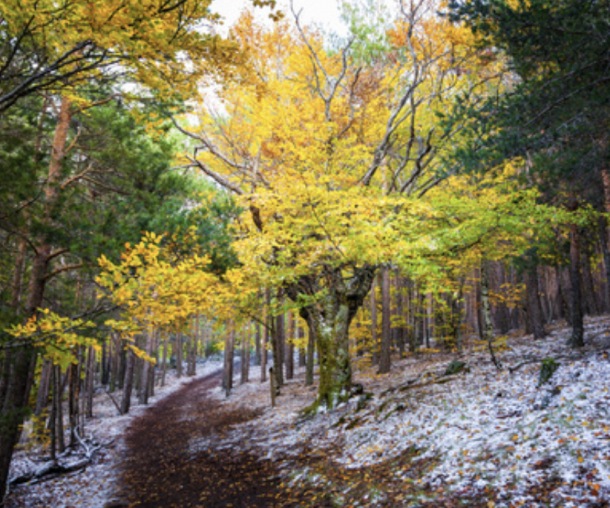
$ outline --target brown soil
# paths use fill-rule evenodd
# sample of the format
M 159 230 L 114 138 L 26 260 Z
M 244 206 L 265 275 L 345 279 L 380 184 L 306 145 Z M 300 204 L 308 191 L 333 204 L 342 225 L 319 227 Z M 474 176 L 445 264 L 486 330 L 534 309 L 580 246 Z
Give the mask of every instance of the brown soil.
M 241 409 L 233 410 L 223 406 L 209 396 L 209 391 L 220 383 L 220 374 L 214 374 L 191 382 L 172 395 L 149 408 L 144 415 L 134 420 L 126 436 L 127 450 L 122 469 L 122 493 L 119 500 L 107 506 L 159 507 L 246 508 L 285 506 L 290 494 L 284 493 L 274 464 L 238 450 L 215 448 L 215 442 L 234 425 L 256 417 L 256 413 Z

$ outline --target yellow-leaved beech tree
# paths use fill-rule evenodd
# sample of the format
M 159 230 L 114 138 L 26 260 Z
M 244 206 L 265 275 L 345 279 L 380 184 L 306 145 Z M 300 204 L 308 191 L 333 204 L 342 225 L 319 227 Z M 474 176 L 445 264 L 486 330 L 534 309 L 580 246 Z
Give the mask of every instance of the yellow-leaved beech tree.
M 420 0 L 403 7 L 391 35 L 396 44 L 387 56 L 369 63 L 355 61 L 350 52 L 350 43 L 339 49 L 327 50 L 322 35 L 301 25 L 297 14 L 294 23 L 282 21 L 269 28 L 257 25 L 251 15 L 245 14 L 233 30 L 234 39 L 248 56 L 249 71 L 238 80 L 222 84 L 217 99 L 200 105 L 197 126 L 177 126 L 197 142 L 193 153 L 186 155 L 188 163 L 237 196 L 244 210 L 236 226 L 234 246 L 240 257 L 242 277 L 255 288 L 281 288 L 298 307 L 316 341 L 320 368 L 319 394 L 315 405 L 333 406 L 349 393 L 352 377 L 348 335 L 351 322 L 369 291 L 377 268 L 394 263 L 411 268 L 445 249 L 466 247 L 469 242 L 450 226 L 451 205 L 438 207 L 440 197 L 429 199 L 426 194 L 448 177 L 440 175 L 440 155 L 448 145 L 459 143 L 461 124 L 442 130 L 438 116 L 458 93 L 474 93 L 490 76 L 488 65 L 470 48 L 472 37 L 436 14 L 437 2 Z M 480 201 L 490 216 L 499 217 L 503 210 Z M 452 205 L 476 207 L 476 199 L 456 200 Z M 479 237 L 488 230 L 477 222 Z M 476 222 L 476 212 L 468 217 Z
M 0 112 L 9 108 L 24 96 L 46 90 L 54 93 L 98 80 L 106 82 L 119 78 L 137 82 L 158 96 L 167 99 L 178 94 L 192 94 L 196 92 L 199 81 L 211 72 L 224 72 L 239 61 L 235 45 L 215 33 L 214 26 L 222 20 L 214 12 L 211 0 L 86 0 L 1 0 L 0 6 Z M 274 5 L 274 0 L 252 0 L 255 5 Z

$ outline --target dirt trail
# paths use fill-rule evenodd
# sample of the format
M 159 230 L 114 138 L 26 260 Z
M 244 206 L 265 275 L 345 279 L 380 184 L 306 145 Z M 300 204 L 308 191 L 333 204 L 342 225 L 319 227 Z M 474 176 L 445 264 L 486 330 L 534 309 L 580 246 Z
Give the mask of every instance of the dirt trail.
M 251 455 L 235 450 L 214 448 L 215 440 L 234 425 L 255 417 L 256 413 L 243 410 L 232 410 L 224 407 L 209 396 L 209 391 L 219 384 L 220 377 L 218 373 L 191 382 L 170 396 L 151 407 L 129 427 L 126 439 L 127 448 L 123 465 L 121 501 L 107 506 L 159 507 L 246 508 L 287 506 L 279 501 L 291 497 L 282 495 L 282 490 L 275 466 L 269 461 L 262 461 Z

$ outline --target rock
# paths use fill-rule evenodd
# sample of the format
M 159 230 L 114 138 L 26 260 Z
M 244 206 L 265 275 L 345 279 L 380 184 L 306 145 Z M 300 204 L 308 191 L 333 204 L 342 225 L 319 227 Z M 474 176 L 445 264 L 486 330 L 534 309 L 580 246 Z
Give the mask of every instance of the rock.
M 448 376 L 457 374 L 462 371 L 466 367 L 466 363 L 463 362 L 458 360 L 453 360 L 447 367 L 443 375 Z
M 541 386 L 549 381 L 553 374 L 558 369 L 559 365 L 552 357 L 548 357 L 543 360 L 540 369 L 539 381 L 538 386 Z

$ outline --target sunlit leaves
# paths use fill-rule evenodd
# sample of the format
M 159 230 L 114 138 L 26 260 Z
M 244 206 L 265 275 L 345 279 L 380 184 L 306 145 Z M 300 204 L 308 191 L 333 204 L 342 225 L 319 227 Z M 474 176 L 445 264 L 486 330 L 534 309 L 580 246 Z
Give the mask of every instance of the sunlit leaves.
M 96 326 L 93 322 L 80 319 L 72 319 L 60 316 L 48 309 L 44 309 L 39 316 L 33 316 L 24 325 L 16 325 L 4 331 L 13 336 L 18 345 L 27 344 L 41 350 L 41 355 L 64 368 L 71 363 L 76 363 L 78 359 L 77 354 L 79 346 L 92 346 L 96 349 L 100 348 L 95 338 L 90 336 Z

